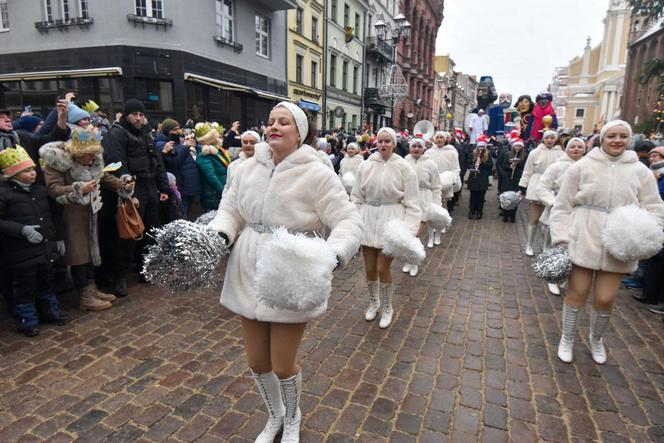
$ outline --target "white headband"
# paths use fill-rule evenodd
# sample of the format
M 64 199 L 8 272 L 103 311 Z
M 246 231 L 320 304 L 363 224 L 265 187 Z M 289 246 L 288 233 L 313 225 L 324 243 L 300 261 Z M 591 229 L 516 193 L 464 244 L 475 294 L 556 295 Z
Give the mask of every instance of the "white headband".
M 261 139 L 260 135 L 256 132 L 252 130 L 248 130 L 241 134 L 240 140 L 243 141 L 246 136 L 253 136 L 256 140 L 256 142 L 260 142 L 262 140 Z
M 422 147 L 425 147 L 425 142 L 423 138 L 415 137 L 409 141 L 409 147 L 414 145 L 418 143 L 422 145 Z
M 291 113 L 295 121 L 300 137 L 300 144 L 303 144 L 307 137 L 309 128 L 308 121 L 305 113 L 296 105 L 290 102 L 282 101 L 273 108 L 284 107 Z
M 556 137 L 556 139 L 558 138 L 558 134 L 557 131 L 551 130 L 550 129 L 543 132 L 543 138 L 548 137 L 546 136 L 552 135 Z
M 444 131 L 437 131 L 434 136 L 434 138 L 439 136 L 443 136 L 445 138 L 449 138 L 449 134 Z
M 383 127 L 379 129 L 377 133 L 377 137 L 380 136 L 381 132 L 384 132 L 388 134 L 392 139 L 394 145 L 396 148 L 397 142 L 397 136 L 395 130 L 389 127 Z
M 585 151 L 586 147 L 586 144 L 584 140 L 582 138 L 578 137 L 572 137 L 567 143 L 565 148 L 566 150 L 569 149 L 572 143 L 573 142 L 577 142 L 581 143 Z
M 613 120 L 608 122 L 601 128 L 600 133 L 600 144 L 608 131 L 608 130 L 616 126 L 622 126 L 626 128 L 629 134 L 630 139 L 632 135 L 632 129 L 630 125 L 626 121 L 620 120 Z

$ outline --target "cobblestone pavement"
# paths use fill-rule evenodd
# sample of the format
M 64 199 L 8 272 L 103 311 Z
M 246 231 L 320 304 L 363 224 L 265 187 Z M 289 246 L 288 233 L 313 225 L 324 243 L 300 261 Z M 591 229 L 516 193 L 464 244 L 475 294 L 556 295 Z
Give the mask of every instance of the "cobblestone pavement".
M 362 262 L 357 258 L 347 269 L 337 272 L 328 314 L 309 325 L 300 353 L 304 377 L 302 442 L 397 442 L 664 441 L 664 327 L 661 319 L 633 301 L 626 290 L 621 293 L 606 341 L 610 351 L 606 366 L 594 365 L 587 346 L 588 316 L 583 317 L 573 365 L 561 364 L 556 356 L 562 298 L 546 295 L 544 283 L 536 279 L 520 249 L 524 242 L 524 211 L 518 224 L 505 224 L 496 217 L 497 208 L 492 194 L 483 221 L 466 219 L 467 194 L 464 190 L 463 206 L 455 214 L 455 224 L 440 247 L 429 253 L 420 275 L 413 279 L 400 272 L 401 263 L 396 263 L 396 319 L 386 332 L 362 319 L 366 301 Z M 238 319 L 217 305 L 218 291 L 171 296 L 147 285 L 135 285 L 127 299 L 118 301 L 111 311 L 85 314 L 69 309 L 74 319 L 68 327 L 44 327 L 39 338 L 27 339 L 16 334 L 3 313 L 0 328 L 0 441 L 199 441 L 253 441 L 267 416 L 246 369 Z

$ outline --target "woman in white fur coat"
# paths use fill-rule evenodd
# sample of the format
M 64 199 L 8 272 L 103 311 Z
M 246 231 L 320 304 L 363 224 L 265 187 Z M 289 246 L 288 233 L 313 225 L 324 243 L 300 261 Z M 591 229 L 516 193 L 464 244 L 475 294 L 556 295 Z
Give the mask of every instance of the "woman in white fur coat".
M 267 407 L 268 423 L 256 442 L 271 442 L 283 426 L 282 442 L 299 442 L 301 373 L 296 361 L 297 351 L 306 326 L 306 322 L 324 313 L 326 303 L 308 311 L 295 311 L 271 307 L 257 297 L 255 286 L 257 263 L 262 246 L 272 238 L 274 227 L 285 227 L 291 232 L 317 232 L 326 227 L 331 230 L 326 243 L 336 255 L 340 266 L 349 262 L 358 250 L 362 233 L 359 215 L 355 207 L 349 202 L 346 192 L 335 173 L 322 164 L 315 150 L 305 142 L 314 139 L 316 121 L 309 121 L 302 110 L 292 103 L 281 102 L 271 111 L 267 131 L 268 144 L 258 144 L 253 158 L 246 160 L 219 208 L 209 227 L 218 232 L 232 245 L 220 300 L 221 304 L 241 317 L 246 356 L 258 389 Z
M 370 304 L 364 318 L 369 322 L 375 319 L 382 305 L 379 327 L 386 328 L 392 322 L 393 312 L 392 302 L 394 289 L 390 266 L 394 258 L 381 253 L 384 246 L 383 236 L 385 224 L 395 218 L 404 221 L 410 230 L 410 235 L 416 235 L 420 226 L 421 215 L 417 175 L 409 163 L 394 152 L 397 142 L 396 132 L 390 128 L 381 128 L 377 134 L 377 152 L 373 153 L 358 169 L 354 186 L 351 195 L 351 200 L 359 209 L 364 230 L 362 242 Z
M 363 156 L 360 153 L 360 149 L 358 144 L 353 142 L 346 147 L 346 153 L 344 157 L 340 162 L 339 176 L 348 194 L 350 194 L 355 180 L 357 170 L 364 160 Z
M 545 231 L 544 250 L 549 250 L 551 243 L 551 239 L 549 225 L 550 212 L 552 207 L 555 202 L 556 195 L 561 186 L 564 175 L 570 166 L 583 157 L 586 148 L 584 140 L 575 136 L 567 142 L 564 155 L 550 166 L 546 170 L 540 179 L 537 186 L 536 195 L 545 208 L 539 222 L 546 227 Z M 560 295 L 560 289 L 556 283 L 549 282 L 547 285 L 549 292 L 554 295 Z
M 636 270 L 637 262 L 622 262 L 608 253 L 602 238 L 603 231 L 612 210 L 630 205 L 637 205 L 656 217 L 664 225 L 664 204 L 659 195 L 655 179 L 651 171 L 639 161 L 635 152 L 627 149 L 632 133 L 630 125 L 622 120 L 615 120 L 605 124 L 600 133 L 600 147 L 594 149 L 567 170 L 550 215 L 552 244 L 567 246 L 573 266 L 562 314 L 562 333 L 557 356 L 564 362 L 572 362 L 572 350 L 580 313 L 586 303 L 589 293 L 593 289 L 589 342 L 593 360 L 600 365 L 607 360 L 602 338 L 607 327 L 623 274 Z M 625 226 L 626 230 L 639 229 L 639 226 Z
M 560 146 L 556 145 L 558 135 L 556 131 L 550 130 L 545 131 L 540 145 L 529 153 L 519 185 L 520 191 L 520 195 L 525 195 L 525 199 L 529 201 L 530 205 L 530 216 L 529 223 L 527 227 L 527 243 L 525 253 L 528 256 L 534 256 L 533 245 L 534 239 L 540 218 L 544 210 L 544 207 L 537 197 L 536 192 L 539 179 L 548 167 L 556 161 L 564 154 Z
M 429 223 L 430 217 L 431 206 L 442 206 L 441 199 L 442 187 L 437 167 L 434 161 L 423 155 L 425 142 L 422 138 L 415 138 L 409 141 L 410 154 L 404 158 L 415 170 L 417 175 L 419 188 L 419 205 L 422 213 L 418 236 L 420 238 L 426 226 L 428 238 L 428 247 L 432 248 L 434 244 L 433 234 L 434 230 L 433 226 Z M 418 274 L 418 265 L 406 263 L 401 270 L 407 272 L 413 277 Z
M 328 141 L 324 138 L 318 138 L 314 145 L 316 148 L 316 153 L 323 164 L 329 168 L 334 171 L 334 167 L 330 159 L 328 152 L 329 145 Z
M 443 131 L 437 131 L 433 139 L 434 145 L 425 152 L 425 156 L 431 159 L 435 162 L 440 174 L 446 173 L 452 175 L 460 188 L 460 167 L 458 153 L 455 147 L 446 143 L 450 140 L 450 135 Z M 447 203 L 454 195 L 454 186 L 446 186 L 442 191 L 442 206 L 447 209 Z M 434 244 L 438 246 L 441 242 L 441 231 L 435 231 L 434 236 Z
M 234 177 L 237 173 L 244 161 L 254 156 L 256 144 L 260 143 L 260 135 L 256 132 L 252 130 L 248 130 L 243 133 L 240 138 L 242 146 L 238 158 L 231 162 L 228 167 L 226 181 L 222 194 L 222 198 L 228 191 L 232 183 Z

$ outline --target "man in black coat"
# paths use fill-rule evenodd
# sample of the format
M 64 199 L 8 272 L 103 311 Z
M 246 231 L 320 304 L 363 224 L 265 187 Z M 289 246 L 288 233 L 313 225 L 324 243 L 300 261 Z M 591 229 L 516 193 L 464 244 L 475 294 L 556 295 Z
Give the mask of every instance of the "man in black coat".
M 138 99 L 130 99 L 124 104 L 122 117 L 103 138 L 102 143 L 104 150 L 104 161 L 107 165 L 114 162 L 122 162 L 121 167 L 114 173 L 118 176 L 128 174 L 135 177 L 134 197 L 147 233 L 152 228 L 160 225 L 159 214 L 159 201 L 167 201 L 169 189 L 166 173 L 160 153 L 156 150 L 152 137 L 144 130 L 145 112 L 144 106 Z M 126 279 L 134 255 L 136 244 L 133 240 L 119 240 L 115 218 L 117 194 L 102 191 L 102 198 L 106 203 L 102 208 L 100 219 L 100 251 L 102 255 L 102 270 L 100 274 L 109 279 L 105 284 L 114 295 L 121 297 L 127 296 Z M 145 241 L 140 241 L 139 246 L 139 260 L 145 251 Z M 142 265 L 142 259 L 137 265 Z

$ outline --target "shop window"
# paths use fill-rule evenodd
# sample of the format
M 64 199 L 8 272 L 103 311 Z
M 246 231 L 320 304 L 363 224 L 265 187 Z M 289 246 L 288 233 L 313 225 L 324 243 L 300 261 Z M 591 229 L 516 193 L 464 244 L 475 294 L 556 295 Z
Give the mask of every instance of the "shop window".
M 173 111 L 173 85 L 171 81 L 167 81 L 150 79 L 136 79 L 136 97 L 143 102 L 147 111 L 165 112 L 169 112 Z

